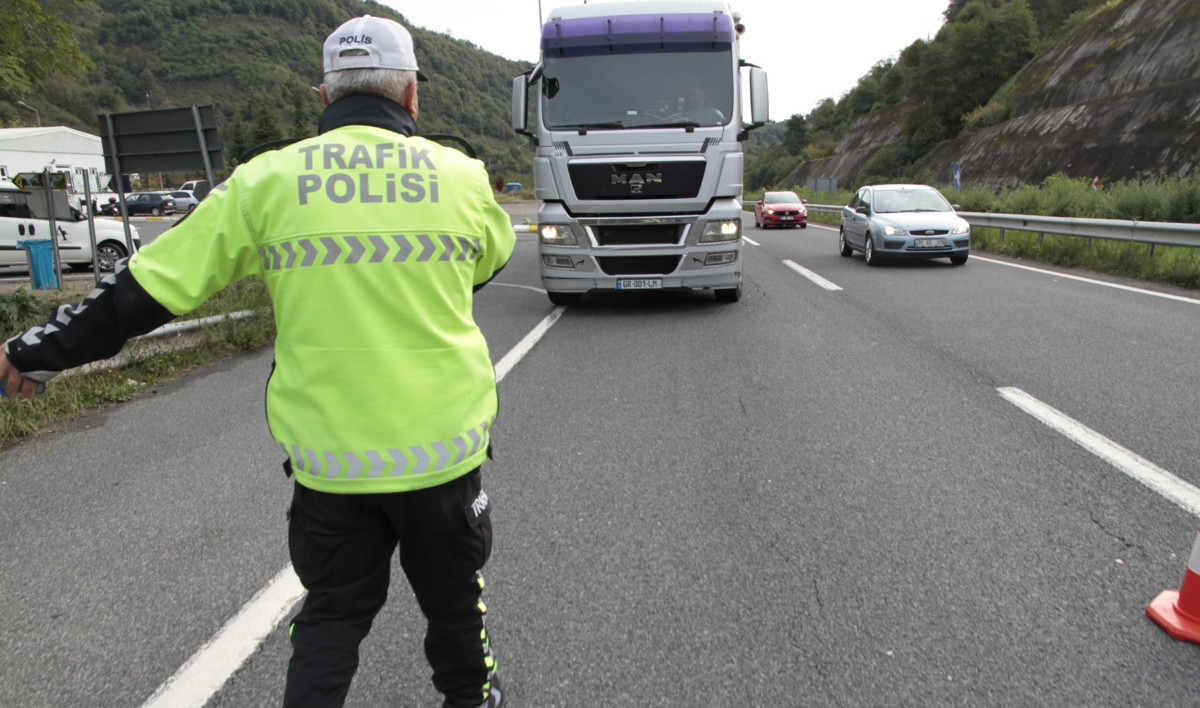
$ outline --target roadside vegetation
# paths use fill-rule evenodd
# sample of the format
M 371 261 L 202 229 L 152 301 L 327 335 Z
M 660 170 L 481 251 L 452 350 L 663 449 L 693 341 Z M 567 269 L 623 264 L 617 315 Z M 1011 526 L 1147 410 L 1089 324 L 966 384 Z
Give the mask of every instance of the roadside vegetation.
M 1064 217 L 1173 222 L 1200 224 L 1200 176 L 1169 178 L 1144 182 L 1117 182 L 1095 190 L 1090 180 L 1053 175 L 1039 185 L 1028 185 L 999 191 L 977 186 L 956 191 L 953 187 L 940 186 L 943 195 L 963 211 Z M 1048 263 L 1200 290 L 1200 248 L 1157 246 L 1100 239 L 975 227 L 971 249 Z M 853 198 L 854 191 L 816 193 L 800 186 L 792 189 L 811 204 L 844 206 Z M 809 210 L 809 221 L 837 226 L 841 215 Z M 762 192 L 746 192 L 745 200 L 756 201 Z
M 24 438 L 60 429 L 89 410 L 127 400 L 144 391 L 198 367 L 238 353 L 254 350 L 271 343 L 274 337 L 274 322 L 266 289 L 261 280 L 253 277 L 234 284 L 217 294 L 200 308 L 182 319 L 193 319 L 234 312 L 253 311 L 253 316 L 241 319 L 230 319 L 201 327 L 189 335 L 190 347 L 156 347 L 151 340 L 133 341 L 127 347 L 132 363 L 92 369 L 58 377 L 48 385 L 44 393 L 32 399 L 0 400 L 0 450 Z M 29 291 L 24 287 L 0 294 L 0 338 L 6 340 L 30 327 L 44 322 L 59 304 L 77 302 L 85 296 L 91 284 L 90 280 L 81 285 L 71 285 L 61 290 Z

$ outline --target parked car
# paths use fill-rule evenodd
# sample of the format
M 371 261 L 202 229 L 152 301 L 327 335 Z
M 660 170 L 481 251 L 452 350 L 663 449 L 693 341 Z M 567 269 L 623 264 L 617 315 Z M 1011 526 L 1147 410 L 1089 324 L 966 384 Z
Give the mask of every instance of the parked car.
M 774 225 L 807 228 L 807 212 L 806 201 L 797 196 L 794 192 L 784 191 L 782 192 L 765 192 L 762 197 L 755 205 L 755 226 L 763 228 Z
M 172 197 L 158 192 L 136 192 L 126 196 L 126 206 L 128 215 L 149 214 L 155 216 L 176 213 L 176 202 Z
M 27 191 L 19 188 L 10 181 L 0 179 L 0 266 L 27 266 L 27 253 L 16 246 L 18 241 L 28 239 L 47 239 L 51 234 L 49 221 L 45 216 L 35 213 Z M 69 219 L 56 219 L 57 235 L 57 247 L 62 264 L 76 270 L 85 270 L 92 267 L 92 249 L 87 216 L 71 206 Z M 125 224 L 106 219 L 96 219 L 94 223 L 97 248 L 96 253 L 100 271 L 111 272 L 118 261 L 129 255 L 125 238 Z M 135 252 L 140 246 L 140 239 L 136 227 L 129 225 L 130 233 Z
M 952 264 L 961 265 L 967 262 L 970 247 L 971 231 L 969 223 L 956 214 L 955 208 L 935 189 L 926 185 L 869 185 L 860 189 L 842 212 L 838 243 L 841 255 L 848 257 L 861 250 L 868 265 L 878 265 L 881 258 L 902 257 L 930 258 L 949 257 Z
M 200 201 L 190 192 L 182 190 L 163 193 L 173 198 L 175 202 L 176 209 L 190 212 Z

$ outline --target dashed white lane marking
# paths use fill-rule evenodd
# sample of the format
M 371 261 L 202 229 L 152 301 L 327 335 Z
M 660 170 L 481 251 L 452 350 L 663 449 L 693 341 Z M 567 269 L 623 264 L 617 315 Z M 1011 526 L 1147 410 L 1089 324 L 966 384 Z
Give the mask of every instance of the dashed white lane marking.
M 790 260 L 784 260 L 783 263 L 788 267 L 819 286 L 830 291 L 840 291 L 844 289 L 810 270 L 805 268 Z

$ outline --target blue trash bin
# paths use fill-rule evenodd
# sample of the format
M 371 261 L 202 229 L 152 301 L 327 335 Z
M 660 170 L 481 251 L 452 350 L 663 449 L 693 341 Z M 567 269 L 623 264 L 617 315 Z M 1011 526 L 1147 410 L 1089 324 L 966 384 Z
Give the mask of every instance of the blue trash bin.
M 27 251 L 27 259 L 34 289 L 41 290 L 58 288 L 57 276 L 54 265 L 53 245 L 50 239 L 26 239 L 17 241 L 17 248 Z

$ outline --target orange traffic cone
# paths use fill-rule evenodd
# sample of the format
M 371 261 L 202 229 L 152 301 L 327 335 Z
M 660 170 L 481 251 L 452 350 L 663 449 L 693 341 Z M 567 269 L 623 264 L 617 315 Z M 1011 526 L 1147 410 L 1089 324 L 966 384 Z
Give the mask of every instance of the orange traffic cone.
M 1164 591 L 1150 603 L 1146 610 L 1147 615 L 1157 623 L 1173 638 L 1200 644 L 1200 533 L 1198 533 L 1180 589 Z

